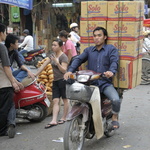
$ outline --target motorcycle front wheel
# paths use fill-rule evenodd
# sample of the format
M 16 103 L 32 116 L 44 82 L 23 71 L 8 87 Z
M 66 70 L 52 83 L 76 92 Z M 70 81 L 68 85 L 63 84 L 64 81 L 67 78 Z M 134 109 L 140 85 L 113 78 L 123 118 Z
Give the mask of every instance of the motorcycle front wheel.
M 82 150 L 82 149 L 84 142 L 85 139 L 84 135 L 84 131 L 81 130 L 83 130 L 82 127 L 82 120 L 81 116 L 77 116 L 77 117 L 71 120 L 66 122 L 66 124 L 64 136 L 64 149 L 67 150 Z

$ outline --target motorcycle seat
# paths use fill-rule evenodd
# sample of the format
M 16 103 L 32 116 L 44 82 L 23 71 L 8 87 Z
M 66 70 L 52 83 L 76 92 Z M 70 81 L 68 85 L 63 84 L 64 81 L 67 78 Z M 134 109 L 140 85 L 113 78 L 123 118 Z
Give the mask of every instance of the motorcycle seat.
M 28 52 L 26 53 L 31 54 L 37 52 L 43 49 L 41 48 L 39 49 L 35 49 Z

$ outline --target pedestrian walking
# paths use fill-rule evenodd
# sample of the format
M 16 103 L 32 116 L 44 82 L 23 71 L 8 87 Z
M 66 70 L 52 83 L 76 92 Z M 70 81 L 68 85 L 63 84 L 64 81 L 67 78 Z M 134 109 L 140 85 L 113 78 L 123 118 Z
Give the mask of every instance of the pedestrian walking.
M 36 74 L 37 77 L 43 69 L 50 63 L 51 63 L 53 70 L 54 75 L 54 79 L 52 89 L 53 108 L 53 114 L 52 121 L 45 126 L 45 129 L 47 129 L 51 127 L 55 126 L 58 124 L 62 124 L 66 121 L 66 117 L 68 113 L 69 105 L 68 100 L 66 97 L 66 82 L 63 78 L 64 75 L 67 69 L 68 63 L 68 58 L 65 53 L 64 54 L 62 50 L 63 42 L 59 39 L 57 39 L 53 41 L 52 46 L 53 54 L 51 54 L 47 60 L 44 63 L 38 70 Z M 64 104 L 64 109 L 63 114 L 60 120 L 57 121 L 57 119 L 59 111 L 59 104 L 60 98 L 61 96 Z

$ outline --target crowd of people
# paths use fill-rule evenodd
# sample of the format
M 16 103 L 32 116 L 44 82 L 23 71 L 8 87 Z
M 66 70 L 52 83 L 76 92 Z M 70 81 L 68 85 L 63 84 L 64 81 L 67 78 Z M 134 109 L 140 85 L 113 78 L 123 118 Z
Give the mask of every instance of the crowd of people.
M 70 26 L 71 31 L 72 32 L 68 33 L 64 30 L 60 31 L 57 39 L 53 41 L 52 45 L 52 49 L 53 53 L 50 54 L 48 58 L 45 62 L 38 70 L 34 75 L 23 63 L 20 57 L 20 53 L 22 54 L 25 52 L 29 51 L 27 43 L 25 44 L 27 37 L 31 40 L 33 38 L 29 37 L 29 33 L 26 28 L 24 31 L 25 37 L 26 37 L 24 41 L 19 47 L 25 46 L 24 50 L 19 53 L 18 50 L 18 39 L 15 35 L 11 34 L 6 35 L 6 25 L 0 24 L 0 87 L 0 135 L 7 135 L 12 139 L 15 135 L 15 109 L 13 101 L 13 92 L 19 92 L 24 87 L 21 83 L 22 79 L 27 76 L 32 78 L 36 78 L 45 67 L 51 62 L 54 74 L 54 79 L 52 88 L 53 110 L 53 114 L 52 119 L 45 127 L 45 129 L 61 124 L 65 123 L 69 108 L 69 101 L 66 96 L 66 81 L 69 77 L 83 62 L 88 61 L 88 65 L 87 69 L 92 70 L 96 72 L 104 73 L 107 78 L 103 80 L 97 80 L 94 84 L 99 86 L 101 92 L 103 92 L 112 102 L 113 115 L 112 120 L 112 125 L 115 130 L 119 128 L 118 116 L 120 109 L 121 101 L 117 92 L 112 83 L 112 78 L 117 71 L 118 67 L 118 58 L 119 60 L 118 50 L 112 45 L 107 45 L 107 36 L 108 38 L 107 30 L 101 27 L 95 28 L 93 32 L 93 38 L 96 46 L 87 47 L 81 55 L 80 52 L 80 37 L 78 34 L 78 24 L 72 23 Z M 61 119 L 58 119 L 59 107 L 59 103 L 61 97 L 64 103 L 64 110 Z M 14 60 L 17 62 L 19 68 L 17 71 L 13 71 L 12 64 Z M 1 42 L 5 41 L 5 45 L 1 43 Z M 29 46 L 30 48 L 33 46 L 30 41 L 31 46 Z M 74 60 L 71 64 L 72 58 Z

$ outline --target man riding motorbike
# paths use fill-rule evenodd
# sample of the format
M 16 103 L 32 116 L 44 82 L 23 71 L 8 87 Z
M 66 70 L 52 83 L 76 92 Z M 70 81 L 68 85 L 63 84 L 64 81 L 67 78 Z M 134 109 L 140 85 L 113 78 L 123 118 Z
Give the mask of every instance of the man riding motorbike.
M 71 32 L 69 33 L 70 35 L 70 39 L 73 43 L 76 48 L 78 55 L 80 52 L 80 36 L 78 34 L 78 24 L 76 23 L 71 23 L 70 26 Z
M 107 30 L 102 27 L 98 27 L 94 29 L 93 33 L 93 37 L 95 44 L 95 46 L 91 46 L 85 49 L 83 53 L 74 59 L 74 60 L 70 66 L 67 73 L 64 75 L 64 79 L 66 79 L 67 80 L 72 73 L 83 63 L 86 61 L 88 61 L 88 70 L 92 70 L 96 72 L 102 73 L 107 77 L 102 80 L 99 80 L 93 81 L 93 84 L 99 86 L 101 92 L 107 96 L 112 102 L 112 114 L 113 112 L 112 121 L 112 126 L 114 129 L 118 129 L 120 125 L 119 124 L 118 119 L 118 115 L 120 110 L 121 100 L 119 97 L 118 93 L 114 87 L 112 83 L 112 78 L 115 74 L 117 72 L 119 55 L 118 54 L 118 50 L 112 45 L 108 45 L 106 44 L 108 35 L 107 32 Z
M 28 52 L 34 49 L 33 46 L 33 38 L 30 34 L 29 36 L 29 31 L 30 30 L 26 29 L 23 31 L 23 35 L 25 36 L 23 43 L 22 42 L 19 46 L 19 48 L 24 47 L 24 49 L 19 52 L 20 54 L 20 56 L 23 62 L 25 61 L 24 56 L 23 55 Z

